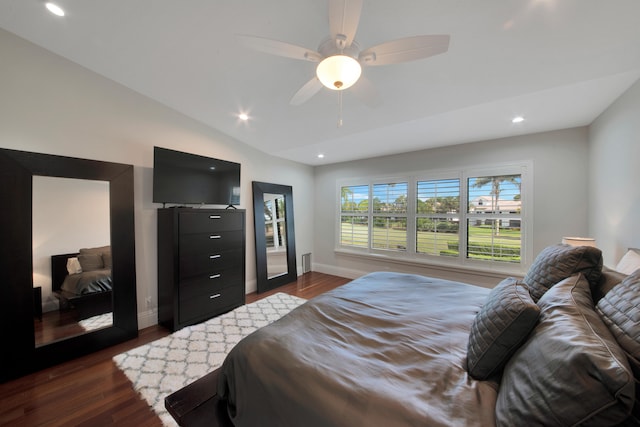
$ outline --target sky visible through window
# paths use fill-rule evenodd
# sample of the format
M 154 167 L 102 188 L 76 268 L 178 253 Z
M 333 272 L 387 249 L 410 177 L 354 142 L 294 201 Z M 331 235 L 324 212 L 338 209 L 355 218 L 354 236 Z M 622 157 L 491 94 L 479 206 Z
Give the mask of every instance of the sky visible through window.
M 500 199 L 505 200 L 514 200 L 514 197 L 520 194 L 520 184 L 521 180 L 519 176 L 514 176 L 514 182 L 504 181 L 500 182 Z M 473 186 L 478 178 L 469 178 L 469 201 L 481 196 L 490 196 L 492 191 L 492 183 L 488 182 L 480 187 Z M 352 191 L 348 196 L 348 201 L 355 203 L 357 206 L 361 202 L 369 199 L 369 188 L 366 184 L 359 186 L 353 186 L 347 187 Z M 421 181 L 420 186 L 419 193 L 433 194 L 436 190 L 436 185 L 442 186 L 444 182 L 456 180 L 434 180 L 430 181 Z M 374 186 L 373 195 L 373 199 L 377 198 L 382 201 L 386 201 L 388 197 L 388 187 L 384 185 Z M 402 192 L 407 193 L 408 184 L 404 182 L 395 184 L 395 193 Z M 418 197 L 421 201 L 426 201 L 429 197 Z

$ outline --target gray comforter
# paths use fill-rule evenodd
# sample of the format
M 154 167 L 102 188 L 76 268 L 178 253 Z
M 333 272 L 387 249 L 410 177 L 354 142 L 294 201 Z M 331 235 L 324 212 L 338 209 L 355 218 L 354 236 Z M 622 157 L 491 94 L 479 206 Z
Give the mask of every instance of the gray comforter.
M 112 284 L 111 269 L 101 269 L 97 270 L 87 271 L 76 274 L 70 274 L 66 276 L 61 287 L 61 289 L 76 295 L 83 295 L 100 292 L 104 292 L 112 290 Z
M 466 372 L 466 353 L 469 331 L 474 318 L 488 295 L 489 289 L 415 275 L 391 273 L 372 273 L 309 301 L 278 321 L 246 337 L 229 354 L 221 369 L 218 392 L 228 403 L 230 416 L 236 426 L 387 426 L 495 426 L 494 412 L 498 385 L 491 382 L 473 380 Z

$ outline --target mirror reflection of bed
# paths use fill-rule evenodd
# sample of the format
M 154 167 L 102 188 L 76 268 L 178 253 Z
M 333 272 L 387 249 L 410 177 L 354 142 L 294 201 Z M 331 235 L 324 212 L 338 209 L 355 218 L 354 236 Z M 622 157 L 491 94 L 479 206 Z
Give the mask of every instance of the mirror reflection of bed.
M 34 293 L 34 306 L 41 305 L 42 316 L 34 316 L 35 346 L 37 347 L 95 330 L 113 325 L 111 264 L 109 198 L 109 182 L 52 177 L 33 176 L 33 273 Z M 40 311 L 36 306 L 36 313 Z

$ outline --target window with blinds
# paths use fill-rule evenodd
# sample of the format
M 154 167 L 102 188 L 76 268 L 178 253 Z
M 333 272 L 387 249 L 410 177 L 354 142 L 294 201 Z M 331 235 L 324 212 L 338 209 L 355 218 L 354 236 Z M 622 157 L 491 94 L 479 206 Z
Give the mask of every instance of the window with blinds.
M 518 175 L 505 175 L 470 177 L 468 179 L 467 226 L 468 232 L 467 257 L 471 259 L 487 260 L 519 263 L 521 259 L 522 236 L 521 229 L 522 217 L 521 192 L 522 176 Z
M 369 247 L 369 185 L 357 185 L 355 186 L 347 186 L 341 187 L 340 231 L 340 244 L 344 246 L 349 246 L 365 248 Z
M 397 251 L 406 251 L 407 247 L 407 192 L 408 186 L 407 182 L 388 183 L 374 184 L 372 191 L 372 247 L 375 249 Z
M 440 180 L 418 181 L 416 195 L 416 252 L 437 256 L 459 256 L 460 195 L 460 179 L 442 179 Z
M 367 184 L 349 185 L 340 185 L 339 246 L 367 252 L 375 252 L 403 258 L 437 257 L 443 259 L 456 259 L 462 263 L 492 262 L 503 263 L 523 263 L 522 250 L 524 243 L 524 223 L 522 190 L 523 178 L 528 166 L 524 165 L 482 169 L 483 174 L 470 171 L 459 171 L 431 173 L 438 178 L 431 179 L 427 173 L 390 180 L 369 179 Z M 486 170 L 501 172 L 487 175 Z

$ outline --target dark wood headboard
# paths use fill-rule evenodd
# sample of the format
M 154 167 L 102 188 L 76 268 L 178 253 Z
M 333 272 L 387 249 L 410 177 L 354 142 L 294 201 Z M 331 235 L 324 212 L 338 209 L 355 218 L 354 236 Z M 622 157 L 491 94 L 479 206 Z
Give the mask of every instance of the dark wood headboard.
M 78 256 L 78 253 L 68 253 L 70 254 L 51 255 L 51 267 L 52 289 L 54 291 L 59 291 L 65 278 L 68 274 L 67 268 L 66 266 L 68 258 L 70 258 Z

